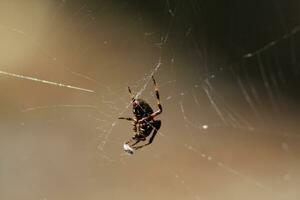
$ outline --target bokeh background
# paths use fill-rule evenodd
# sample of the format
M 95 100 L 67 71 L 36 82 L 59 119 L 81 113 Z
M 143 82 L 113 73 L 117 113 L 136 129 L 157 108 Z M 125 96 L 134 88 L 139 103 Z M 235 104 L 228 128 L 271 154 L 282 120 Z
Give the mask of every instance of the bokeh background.
M 69 0 L 1 0 L 0 5 L 0 118 L 0 200 L 53 200 L 144 199 L 251 200 L 294 200 L 299 199 L 300 171 L 299 92 L 299 36 L 300 28 L 299 1 L 293 0 L 286 1 L 272 0 L 237 1 L 173 0 L 151 1 L 126 0 L 122 1 Z M 116 120 L 120 116 L 132 116 L 127 86 L 131 86 L 133 91 L 156 108 L 153 87 L 150 78 L 153 73 L 158 83 L 164 110 L 161 116 L 162 127 L 153 144 L 128 157 L 122 150 L 122 144 L 132 136 L 131 123 Z M 88 89 L 96 91 L 91 93 L 6 75 L 2 72 L 11 73 Z

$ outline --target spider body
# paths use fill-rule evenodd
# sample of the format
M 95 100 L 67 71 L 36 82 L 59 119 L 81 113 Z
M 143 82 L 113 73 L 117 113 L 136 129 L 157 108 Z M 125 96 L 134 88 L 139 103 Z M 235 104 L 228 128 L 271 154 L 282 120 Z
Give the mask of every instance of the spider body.
M 129 118 L 119 117 L 119 119 L 125 119 L 131 121 L 132 121 L 133 126 L 133 130 L 135 133 L 131 140 L 127 141 L 125 144 L 135 150 L 143 147 L 152 143 L 157 133 L 161 126 L 161 121 L 159 120 L 155 120 L 155 117 L 162 113 L 162 107 L 160 103 L 160 99 L 158 90 L 155 79 L 152 77 L 153 82 L 155 86 L 155 91 L 157 102 L 158 110 L 154 112 L 150 105 L 144 100 L 142 99 L 135 99 L 131 91 L 130 87 L 128 87 L 128 90 L 131 96 L 132 102 L 132 111 L 134 115 L 134 118 Z M 149 139 L 148 143 L 144 144 L 145 145 L 136 146 L 139 142 L 144 141 L 146 141 L 147 137 L 149 136 L 151 135 L 150 139 Z

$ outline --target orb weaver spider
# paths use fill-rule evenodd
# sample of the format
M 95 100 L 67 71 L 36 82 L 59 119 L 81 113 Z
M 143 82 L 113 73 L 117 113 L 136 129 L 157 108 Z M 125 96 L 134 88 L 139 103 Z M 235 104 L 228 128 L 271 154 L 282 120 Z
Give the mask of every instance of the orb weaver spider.
M 161 126 L 161 120 L 155 120 L 155 117 L 162 113 L 162 107 L 160 103 L 160 98 L 157 85 L 155 80 L 153 76 L 152 77 L 153 83 L 155 87 L 155 94 L 157 102 L 158 110 L 154 112 L 150 105 L 146 101 L 142 99 L 135 99 L 135 98 L 129 86 L 128 90 L 131 97 L 133 106 L 132 111 L 134 115 L 134 118 L 129 117 L 125 118 L 126 117 L 119 117 L 119 119 L 124 119 L 132 122 L 133 127 L 134 135 L 130 140 L 124 143 L 124 150 L 128 153 L 133 154 L 133 150 L 136 150 L 151 144 L 153 141 L 157 133 Z M 146 141 L 147 137 L 151 135 L 149 141 L 145 144 L 139 146 L 135 146 L 142 141 Z

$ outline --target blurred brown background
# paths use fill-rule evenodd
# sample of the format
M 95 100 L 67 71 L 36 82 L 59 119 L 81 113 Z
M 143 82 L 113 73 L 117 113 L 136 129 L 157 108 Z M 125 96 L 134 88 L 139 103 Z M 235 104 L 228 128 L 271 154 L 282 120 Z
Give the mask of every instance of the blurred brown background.
M 274 200 L 281 199 L 295 200 L 299 198 L 300 175 L 299 95 L 299 2 L 295 1 L 242 1 L 170 1 L 106 1 L 2 0 L 0 4 L 0 71 L 7 72 L 94 90 L 92 93 L 50 85 L 0 74 L 0 200 L 53 200 L 140 199 L 158 199 L 245 200 L 249 199 Z M 130 123 L 116 120 L 118 116 L 132 116 L 131 109 L 126 107 L 130 101 L 127 91 L 128 84 L 156 109 L 152 83 L 147 81 L 153 72 L 159 84 L 164 111 L 160 118 L 163 124 L 159 134 L 152 145 L 139 151 L 133 157 L 123 153 L 121 144 L 132 136 Z

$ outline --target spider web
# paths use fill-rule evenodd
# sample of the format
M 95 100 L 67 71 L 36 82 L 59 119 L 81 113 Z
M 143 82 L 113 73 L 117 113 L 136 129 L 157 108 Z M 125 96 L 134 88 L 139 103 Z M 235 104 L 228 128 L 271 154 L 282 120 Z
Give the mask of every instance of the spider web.
M 20 8 L 20 16 L 16 15 L 17 20 L 1 20 L 0 31 L 3 45 L 0 72 L 2 84 L 1 88 L 3 111 L 10 114 L 0 115 L 3 122 L 0 146 L 3 174 L 0 179 L 0 199 L 97 199 L 101 198 L 114 199 L 172 199 L 295 199 L 299 194 L 297 187 L 299 180 L 299 138 L 297 120 L 298 112 L 296 88 L 299 75 L 299 64 L 297 58 L 300 27 L 296 22 L 291 25 L 284 21 L 284 9 L 277 3 L 270 3 L 283 28 L 264 29 L 272 33 L 269 38 L 260 32 L 229 37 L 239 47 L 232 47 L 238 52 L 234 56 L 221 49 L 217 35 L 215 44 L 212 39 L 193 19 L 200 19 L 204 30 L 214 30 L 214 27 L 206 26 L 205 16 L 212 17 L 204 11 L 215 7 L 202 1 L 166 1 L 145 6 L 141 3 L 125 1 L 116 5 L 112 2 L 79 1 L 75 2 L 61 1 L 42 3 L 30 0 L 30 5 L 36 6 L 36 10 L 43 10 L 42 14 L 28 13 L 33 8 Z M 132 136 L 130 123 L 116 120 L 121 116 L 132 116 L 130 98 L 126 89 L 129 85 L 136 96 L 146 100 L 156 110 L 154 88 L 150 79 L 154 75 L 157 81 L 164 111 L 160 117 L 162 126 L 153 144 L 140 150 L 133 156 L 129 156 L 122 151 L 122 144 Z M 32 18 L 32 26 L 25 22 Z M 248 41 L 257 39 L 253 45 Z M 262 39 L 254 37 L 261 34 Z M 14 166 L 14 172 L 8 170 Z M 24 175 L 24 168 L 29 172 Z M 126 12 L 130 8 L 134 12 Z

